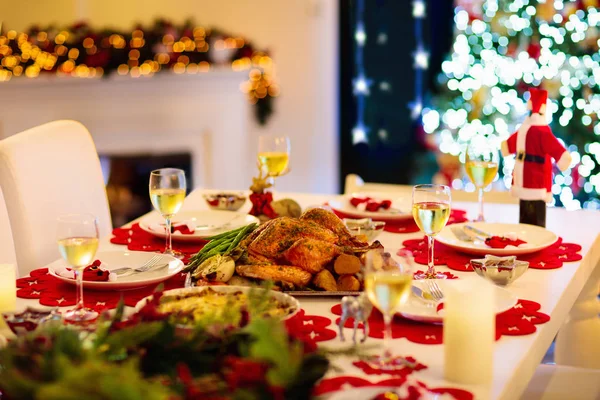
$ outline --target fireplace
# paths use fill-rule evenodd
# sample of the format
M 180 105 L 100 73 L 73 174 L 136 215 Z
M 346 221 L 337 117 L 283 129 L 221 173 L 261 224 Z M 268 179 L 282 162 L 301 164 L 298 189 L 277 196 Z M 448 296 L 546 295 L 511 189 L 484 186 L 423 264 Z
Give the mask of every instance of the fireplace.
M 187 188 L 193 188 L 192 155 L 189 153 L 173 153 L 161 155 L 148 153 L 146 154 L 124 155 L 111 156 L 107 155 L 100 155 L 101 162 L 106 185 L 108 199 L 110 207 L 113 226 L 120 226 L 152 210 L 152 207 L 148 193 L 148 184 L 150 172 L 156 169 L 168 167 L 183 169 L 186 174 Z
M 149 78 L 136 78 L 116 76 L 100 79 L 41 77 L 34 80 L 16 79 L 3 83 L 0 101 L 0 139 L 40 124 L 59 119 L 72 119 L 82 122 L 90 131 L 99 154 L 110 155 L 112 168 L 119 168 L 122 159 L 131 157 L 145 165 L 143 159 L 147 155 L 166 156 L 188 154 L 190 163 L 187 167 L 193 180 L 187 187 L 218 188 L 236 190 L 247 188 L 255 169 L 255 150 L 258 133 L 250 129 L 251 121 L 250 105 L 238 87 L 247 77 L 243 72 L 235 72 L 228 68 L 213 68 L 210 72 L 194 75 L 179 75 L 165 72 Z M 140 185 L 147 185 L 147 175 L 141 178 Z M 119 193 L 113 193 L 111 188 L 111 196 L 119 197 Z

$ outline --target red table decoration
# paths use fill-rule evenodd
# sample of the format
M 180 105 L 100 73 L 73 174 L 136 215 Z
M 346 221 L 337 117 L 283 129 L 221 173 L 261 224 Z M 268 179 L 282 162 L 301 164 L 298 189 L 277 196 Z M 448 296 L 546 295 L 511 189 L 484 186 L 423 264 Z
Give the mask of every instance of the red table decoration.
M 371 387 L 394 387 L 398 388 L 407 383 L 407 378 L 391 378 L 373 382 L 361 377 L 353 376 L 339 376 L 337 377 L 324 379 L 319 382 L 313 391 L 313 395 L 318 396 L 342 390 L 346 390 L 350 388 Z M 424 388 L 431 392 L 439 394 L 448 394 L 459 400 L 473 400 L 475 395 L 465 390 L 454 388 L 429 388 L 422 382 L 416 381 L 415 384 L 422 388 Z M 416 400 L 420 397 L 412 397 L 411 400 Z
M 384 230 L 391 233 L 410 233 L 419 232 L 419 229 L 413 218 L 400 221 L 395 221 L 385 220 L 386 224 Z M 462 210 L 452 210 L 447 224 L 451 224 L 464 222 L 468 221 L 466 215 L 466 211 Z M 331 210 L 340 218 L 356 218 L 343 213 L 336 210 Z
M 117 228 L 112 231 L 113 238 L 109 241 L 114 244 L 126 245 L 128 250 L 135 251 L 160 252 L 164 252 L 165 246 L 165 240 L 149 233 L 140 228 L 139 223 L 135 223 L 130 228 Z M 198 252 L 207 242 L 178 242 L 173 236 L 173 250 L 184 254 L 183 262 L 187 263 L 192 255 Z
M 513 308 L 502 313 L 496 316 L 496 340 L 498 340 L 503 336 L 522 336 L 531 334 L 537 331 L 536 325 L 542 324 L 548 322 L 551 318 L 546 314 L 539 312 L 541 305 L 535 302 L 521 299 Z M 426 344 L 443 344 L 443 325 L 421 323 L 397 316 L 393 319 L 392 328 L 392 338 L 405 338 L 413 343 Z M 379 339 L 383 338 L 384 325 L 382 315 L 378 310 L 374 309 L 369 318 L 369 337 Z M 336 315 L 341 315 L 341 307 L 339 304 L 332 307 L 331 312 Z M 353 319 L 349 318 L 345 323 L 345 328 L 353 328 Z M 338 318 L 335 324 L 339 324 L 340 319 Z M 358 329 L 362 329 L 361 323 Z
M 578 253 L 581 249 L 581 245 L 570 243 L 563 243 L 562 238 L 558 238 L 557 242 L 547 248 L 531 254 L 518 256 L 519 260 L 530 262 L 529 268 L 536 269 L 556 269 L 562 267 L 564 262 L 572 262 L 581 260 L 582 256 Z M 463 272 L 468 271 L 474 271 L 470 265 L 470 261 L 474 256 L 459 252 L 443 244 L 435 241 L 434 258 L 435 265 L 447 265 L 450 269 Z M 425 236 L 421 239 L 412 239 L 402 242 L 406 249 L 410 250 L 413 254 L 415 262 L 423 265 L 427 265 L 427 240 Z
M 370 375 L 391 375 L 397 377 L 406 377 L 414 371 L 419 371 L 427 368 L 427 366 L 417 361 L 414 357 L 409 356 L 407 357 L 403 357 L 405 360 L 413 364 L 412 366 L 404 365 L 397 368 L 383 368 L 363 360 L 353 362 L 354 366 L 362 370 L 365 374 Z
M 458 279 L 458 276 L 455 275 L 450 272 L 444 272 L 438 271 L 436 272 L 446 276 L 446 279 Z M 422 276 L 425 272 L 426 271 L 418 270 L 413 274 L 413 278 L 416 279 L 422 279 L 420 278 L 416 278 L 416 276 Z
M 289 332 L 305 343 L 310 343 L 315 350 L 318 342 L 328 341 L 334 339 L 337 335 L 337 331 L 328 328 L 332 323 L 331 319 L 326 317 L 313 315 L 306 315 L 304 310 L 300 310 L 295 316 L 285 321 L 286 326 Z
M 38 299 L 41 305 L 56 307 L 75 306 L 75 286 L 61 281 L 49 274 L 47 268 L 41 269 L 33 270 L 28 277 L 17 279 L 17 297 L 29 299 Z M 103 310 L 115 308 L 122 296 L 126 305 L 132 307 L 136 305 L 138 301 L 152 294 L 158 285 L 157 284 L 137 289 L 121 291 L 111 290 L 85 290 L 84 302 L 85 306 L 99 312 Z M 181 273 L 172 277 L 163 283 L 165 290 L 184 287 L 186 274 Z

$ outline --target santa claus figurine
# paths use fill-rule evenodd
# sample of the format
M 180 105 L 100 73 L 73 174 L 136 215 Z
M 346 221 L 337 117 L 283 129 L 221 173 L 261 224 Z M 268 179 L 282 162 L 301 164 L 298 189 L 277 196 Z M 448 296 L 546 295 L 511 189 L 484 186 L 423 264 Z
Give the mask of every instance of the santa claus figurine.
M 520 199 L 520 222 L 534 225 L 545 226 L 546 205 L 552 198 L 551 188 L 552 184 L 552 159 L 554 159 L 559 169 L 564 172 L 571 165 L 571 158 L 570 154 L 554 135 L 547 124 L 545 115 L 546 111 L 547 91 L 534 88 L 529 89 L 530 97 L 527 106 L 531 113 L 519 128 L 517 132 L 513 133 L 501 146 L 502 155 L 516 154 L 515 165 L 513 172 L 512 194 Z

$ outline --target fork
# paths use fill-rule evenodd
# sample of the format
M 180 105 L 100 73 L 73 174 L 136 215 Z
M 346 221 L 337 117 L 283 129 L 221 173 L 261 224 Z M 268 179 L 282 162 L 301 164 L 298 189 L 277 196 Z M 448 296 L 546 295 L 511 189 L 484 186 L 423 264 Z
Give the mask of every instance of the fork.
M 429 294 L 431 295 L 434 300 L 439 301 L 443 299 L 444 295 L 441 289 L 435 280 L 427 279 L 426 278 L 426 283 L 429 290 Z
M 146 272 L 157 265 L 162 259 L 162 255 L 157 254 L 147 261 L 141 266 L 137 268 L 133 268 L 127 267 L 116 269 L 109 272 L 119 275 L 129 272 L 136 273 Z

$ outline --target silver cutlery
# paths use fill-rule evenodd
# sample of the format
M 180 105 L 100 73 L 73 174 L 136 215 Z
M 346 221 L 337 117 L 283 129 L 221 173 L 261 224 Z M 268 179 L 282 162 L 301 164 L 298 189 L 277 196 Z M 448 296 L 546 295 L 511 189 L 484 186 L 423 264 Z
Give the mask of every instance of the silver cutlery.
M 463 229 L 462 227 L 452 226 L 451 229 L 453 233 L 456 237 L 458 240 L 466 242 L 473 242 L 474 238 L 466 233 Z
M 122 275 L 129 272 L 134 273 L 139 273 L 146 272 L 152 269 L 167 266 L 169 263 L 165 264 L 157 265 L 163 259 L 162 255 L 157 254 L 147 261 L 141 266 L 136 268 L 126 267 L 109 271 L 118 275 Z
M 433 299 L 437 301 L 441 301 L 443 299 L 444 295 L 441 289 L 435 280 L 427 279 L 425 281 L 429 291 L 429 293 Z
M 242 216 L 238 215 L 227 222 L 223 224 L 217 225 L 214 224 L 196 225 L 195 228 L 196 231 L 203 230 L 213 230 L 222 229 L 227 227 L 231 225 L 233 222 L 241 217 Z
M 465 225 L 463 228 L 466 234 L 476 238 L 477 239 L 485 241 L 485 239 L 486 239 L 492 236 L 492 235 L 488 233 L 469 225 Z

